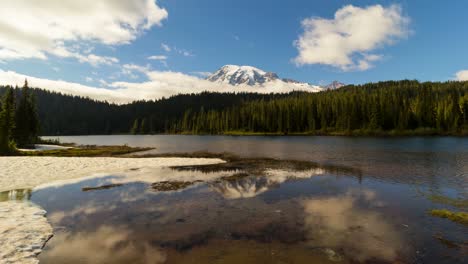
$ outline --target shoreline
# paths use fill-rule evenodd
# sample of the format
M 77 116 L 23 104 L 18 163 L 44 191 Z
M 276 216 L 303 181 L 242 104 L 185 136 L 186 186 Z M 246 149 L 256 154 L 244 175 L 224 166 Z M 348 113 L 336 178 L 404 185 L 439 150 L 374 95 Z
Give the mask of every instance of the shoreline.
M 99 174 L 116 174 L 129 173 L 135 168 L 151 170 L 156 168 L 178 166 L 190 166 L 216 164 L 225 162 L 224 160 L 213 158 L 188 158 L 166 157 L 155 157 L 153 158 L 145 157 L 63 157 L 41 156 L 37 157 L 25 156 L 15 156 L 11 157 L 0 157 L 0 167 L 3 169 L 0 173 L 0 192 L 22 189 L 31 189 L 37 186 L 54 181 L 79 178 Z
M 32 189 L 56 182 L 63 182 L 69 180 L 75 180 L 102 175 L 110 175 L 114 174 L 127 175 L 136 179 L 143 173 L 151 172 L 152 170 L 175 166 L 192 166 L 224 163 L 225 161 L 218 158 L 194 158 L 160 157 L 156 158 L 102 157 L 65 157 L 17 156 L 9 157 L 4 155 L 0 159 L 0 166 L 2 170 L 0 174 L 0 192 L 7 192 L 18 190 Z M 39 263 L 37 256 L 41 253 L 47 242 L 53 235 L 53 228 L 46 216 L 47 212 L 39 206 L 28 200 L 8 200 L 0 202 L 0 243 L 6 246 L 0 250 L 0 262 L 25 263 Z M 71 149 L 62 149 L 59 151 L 70 151 Z M 41 152 L 51 152 L 46 150 Z
M 296 132 L 291 132 L 287 133 L 281 132 L 255 132 L 233 131 L 229 131 L 221 133 L 193 133 L 189 132 L 171 133 L 136 134 L 123 133 L 111 134 L 98 134 L 76 135 L 72 134 L 68 135 L 41 135 L 41 137 L 54 138 L 80 136 L 147 136 L 170 135 L 197 136 L 270 136 L 274 137 L 293 136 L 307 136 L 314 137 L 312 136 L 335 137 L 361 137 L 384 138 L 413 137 L 468 137 L 468 131 L 454 132 L 442 132 L 430 129 L 428 130 L 393 130 L 387 131 L 383 130 L 371 131 L 356 130 L 352 131 L 342 131 L 338 132 L 334 131 Z

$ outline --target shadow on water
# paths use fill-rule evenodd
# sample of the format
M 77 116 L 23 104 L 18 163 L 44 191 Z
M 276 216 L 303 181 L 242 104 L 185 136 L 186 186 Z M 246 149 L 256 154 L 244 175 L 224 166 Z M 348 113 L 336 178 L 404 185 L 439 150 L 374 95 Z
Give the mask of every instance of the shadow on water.
M 416 263 L 463 263 L 466 258 L 464 227 L 441 219 L 432 218 L 426 212 L 434 205 L 427 197 L 417 194 L 411 186 L 378 181 L 372 178 L 363 178 L 359 170 L 336 166 L 321 166 L 315 163 L 272 159 L 232 159 L 228 163 L 205 166 L 185 166 L 148 171 L 136 169 L 122 175 L 111 175 L 53 183 L 37 187 L 32 191 L 18 191 L 0 194 L 0 200 L 31 200 L 40 205 L 48 212 L 47 216 L 56 233 L 39 257 L 44 263 Z

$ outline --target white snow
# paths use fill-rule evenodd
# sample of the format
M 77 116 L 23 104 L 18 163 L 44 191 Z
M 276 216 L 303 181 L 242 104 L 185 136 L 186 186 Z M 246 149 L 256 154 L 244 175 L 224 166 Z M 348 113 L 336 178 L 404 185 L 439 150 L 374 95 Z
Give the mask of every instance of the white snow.
M 0 263 L 11 263 L 34 264 L 39 262 L 36 256 L 41 253 L 43 247 L 47 241 L 52 235 L 53 230 L 51 226 L 48 222 L 45 216 L 46 212 L 39 207 L 27 202 L 22 202 L 10 201 L 8 202 L 0 202 Z
M 9 196 L 15 197 L 16 189 L 23 189 L 42 188 L 67 184 L 82 180 L 88 176 L 99 174 L 101 176 L 113 174 L 118 176 L 111 177 L 109 181 L 122 183 L 134 181 L 153 182 L 175 178 L 189 181 L 197 179 L 211 179 L 222 174 L 208 173 L 208 174 L 192 172 L 169 173 L 164 171 L 170 166 L 184 166 L 213 164 L 225 162 L 219 159 L 189 158 L 117 158 L 39 157 L 0 157 L 0 192 L 9 190 Z M 52 235 L 53 229 L 45 217 L 46 213 L 43 209 L 27 201 L 17 201 L 11 200 L 0 202 L 0 263 L 38 263 L 37 255 L 41 253 L 42 248 Z M 152 175 L 152 171 L 161 173 Z
M 53 181 L 80 178 L 90 176 L 97 174 L 114 174 L 130 173 L 132 169 L 145 170 L 150 170 L 154 168 L 158 168 L 172 166 L 182 166 L 215 164 L 225 162 L 220 159 L 190 158 L 131 158 L 87 157 L 0 157 L 0 188 L 0 192 L 17 189 L 30 189 L 42 184 L 48 183 Z
M 17 149 L 20 151 L 32 151 L 34 152 L 39 151 L 54 150 L 65 149 L 69 149 L 73 147 L 59 146 L 61 145 L 40 144 L 34 144 L 35 148 L 33 149 Z
M 276 92 L 280 93 L 294 91 L 319 92 L 325 90 L 322 87 L 301 82 L 290 82 L 293 80 L 286 81 L 282 80 L 274 73 L 269 72 L 250 66 L 225 65 L 217 71 L 207 78 L 207 80 L 215 83 L 228 84 L 235 86 L 245 86 L 259 88 L 263 88 L 266 90 L 273 90 L 270 92 Z

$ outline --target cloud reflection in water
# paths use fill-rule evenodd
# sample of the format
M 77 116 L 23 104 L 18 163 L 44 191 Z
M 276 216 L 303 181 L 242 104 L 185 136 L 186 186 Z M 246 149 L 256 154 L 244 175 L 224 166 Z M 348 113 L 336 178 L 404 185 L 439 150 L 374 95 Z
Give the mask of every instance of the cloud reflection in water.
M 400 250 L 400 246 L 404 245 L 401 237 L 397 229 L 382 215 L 377 212 L 364 208 L 360 205 L 374 206 L 379 205 L 375 197 L 375 193 L 371 191 L 365 190 L 357 192 L 349 192 L 342 196 L 336 197 L 307 199 L 303 201 L 303 205 L 305 213 L 305 225 L 309 242 L 313 247 L 329 248 L 342 250 L 344 255 L 362 262 L 370 260 L 375 260 L 392 261 L 396 259 Z
M 51 240 L 51 249 L 47 250 L 41 255 L 41 259 L 52 259 L 57 262 L 62 263 L 85 263 L 89 264 L 108 263 L 146 263 L 155 264 L 164 263 L 166 259 L 165 253 L 155 247 L 144 241 L 133 241 L 128 239 L 130 235 L 130 231 L 125 228 L 118 228 L 107 226 L 102 226 L 94 232 L 80 232 L 72 235 L 63 233 Z

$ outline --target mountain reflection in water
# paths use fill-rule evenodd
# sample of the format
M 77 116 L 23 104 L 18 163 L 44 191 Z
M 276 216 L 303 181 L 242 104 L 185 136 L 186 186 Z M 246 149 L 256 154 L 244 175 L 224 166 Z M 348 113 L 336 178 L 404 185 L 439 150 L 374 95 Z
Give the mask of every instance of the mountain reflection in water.
M 265 171 L 265 176 L 249 176 L 234 180 L 226 180 L 218 181 L 209 185 L 212 189 L 220 193 L 224 198 L 228 199 L 249 198 L 254 197 L 280 185 L 280 184 L 289 180 L 300 179 L 306 179 L 317 175 L 321 175 L 325 174 L 325 170 L 320 168 L 312 169 L 301 171 L 294 171 L 271 169 Z

